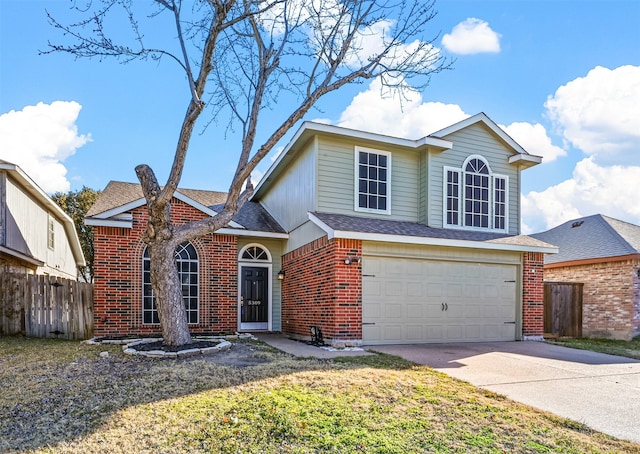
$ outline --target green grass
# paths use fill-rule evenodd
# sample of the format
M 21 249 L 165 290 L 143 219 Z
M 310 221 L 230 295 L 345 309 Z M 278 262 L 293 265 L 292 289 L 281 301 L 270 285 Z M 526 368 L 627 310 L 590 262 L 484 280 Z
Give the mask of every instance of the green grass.
M 616 440 L 576 423 L 513 402 L 495 393 L 484 391 L 424 367 L 385 354 L 327 360 L 296 359 L 257 343 L 255 354 L 269 361 L 246 368 L 222 366 L 204 359 L 158 360 L 126 356 L 115 346 L 89 346 L 66 341 L 0 338 L 0 451 L 90 453 L 94 452 L 295 453 L 385 453 L 460 452 L 496 453 L 513 452 L 533 453 L 640 452 L 640 445 Z M 102 350 L 110 353 L 107 358 L 99 357 Z
M 592 351 L 631 358 L 640 360 L 640 336 L 636 336 L 633 340 L 629 341 L 602 339 L 579 339 L 563 338 L 547 342 L 568 347 Z

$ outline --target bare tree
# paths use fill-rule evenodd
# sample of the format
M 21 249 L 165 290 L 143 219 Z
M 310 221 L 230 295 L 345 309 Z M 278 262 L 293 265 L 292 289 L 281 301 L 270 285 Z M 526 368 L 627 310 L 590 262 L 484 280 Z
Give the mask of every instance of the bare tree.
M 77 57 L 117 58 L 122 60 L 171 58 L 183 69 L 189 87 L 190 97 L 178 139 L 170 174 L 165 184 L 161 187 L 149 165 L 138 165 L 136 170 L 147 204 L 149 219 L 145 238 L 151 258 L 151 279 L 165 344 L 182 345 L 191 342 L 179 279 L 174 260 L 174 251 L 180 243 L 212 233 L 228 224 L 253 191 L 250 179 L 251 172 L 289 130 L 325 95 L 347 85 L 379 77 L 384 88 L 401 96 L 407 90 L 425 87 L 430 76 L 450 66 L 432 44 L 436 36 L 425 39 L 426 27 L 435 15 L 433 0 L 202 0 L 198 2 L 175 0 L 153 0 L 156 10 L 141 23 L 135 18 L 133 0 L 103 0 L 96 5 L 89 1 L 84 7 L 84 21 L 63 25 L 49 14 L 50 23 L 72 40 L 70 44 L 49 44 L 49 52 L 68 52 Z M 173 225 L 170 216 L 170 201 L 179 184 L 194 126 L 208 106 L 212 109 L 208 120 L 227 121 L 241 132 L 237 166 L 224 208 L 213 217 L 182 225 Z M 142 27 L 167 14 L 171 15 L 179 51 L 145 48 Z M 105 21 L 117 9 L 128 22 L 133 32 L 131 43 L 118 43 L 106 30 Z M 262 143 L 256 143 L 259 119 L 266 109 L 275 109 L 282 121 Z

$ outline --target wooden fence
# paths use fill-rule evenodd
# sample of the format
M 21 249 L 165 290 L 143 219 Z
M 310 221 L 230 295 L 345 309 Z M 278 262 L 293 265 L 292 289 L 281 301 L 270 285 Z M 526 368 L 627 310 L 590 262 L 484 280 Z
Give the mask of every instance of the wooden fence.
M 93 336 L 93 285 L 46 275 L 29 275 L 13 273 L 0 273 L 0 335 L 24 334 L 31 337 L 48 337 L 70 339 L 87 339 Z
M 544 282 L 544 330 L 545 336 L 573 337 L 577 338 L 582 337 L 582 305 L 583 283 Z

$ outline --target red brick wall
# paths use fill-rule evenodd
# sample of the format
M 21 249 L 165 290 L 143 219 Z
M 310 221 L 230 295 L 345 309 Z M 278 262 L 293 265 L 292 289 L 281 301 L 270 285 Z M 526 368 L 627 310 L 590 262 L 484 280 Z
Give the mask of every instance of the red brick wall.
M 323 237 L 286 254 L 282 257 L 282 267 L 286 274 L 282 286 L 282 332 L 298 337 L 308 339 L 310 335 L 310 326 L 315 325 L 320 327 L 326 341 L 336 343 L 346 342 L 360 343 L 362 338 L 362 291 L 361 264 L 355 263 L 348 265 L 344 264 L 345 257 L 362 257 L 361 240 L 329 239 Z
M 534 253 L 531 252 L 523 254 L 523 295 L 522 302 L 523 306 L 522 318 L 523 320 L 522 333 L 524 339 L 530 338 L 542 338 L 544 326 L 543 310 L 544 306 L 544 276 L 543 259 L 544 255 L 541 253 Z
M 545 280 L 550 281 L 583 283 L 583 325 L 582 329 L 584 337 L 606 338 L 630 340 L 634 334 L 640 333 L 640 278 L 637 273 L 640 268 L 640 260 L 623 260 L 625 261 L 598 263 L 560 267 L 546 267 L 545 272 Z
M 159 325 L 146 325 L 142 323 L 142 254 L 145 246 L 141 239 L 147 224 L 146 205 L 131 211 L 133 218 L 133 228 L 95 227 L 94 232 L 95 259 L 94 310 L 94 332 L 96 336 L 114 336 L 160 334 Z M 232 332 L 237 329 L 237 237 L 228 235 L 210 235 L 191 241 L 199 256 L 199 324 L 189 325 L 191 333 L 212 334 Z M 207 217 L 204 213 L 174 198 L 172 202 L 172 218 L 176 225 Z

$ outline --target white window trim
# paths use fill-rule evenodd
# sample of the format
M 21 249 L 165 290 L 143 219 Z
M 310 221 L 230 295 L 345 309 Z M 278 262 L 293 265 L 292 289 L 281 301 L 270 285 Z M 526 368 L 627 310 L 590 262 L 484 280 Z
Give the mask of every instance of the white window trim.
M 47 244 L 47 248 L 50 250 L 55 250 L 56 223 L 55 218 L 49 215 L 47 221 L 47 234 L 46 238 Z
M 504 232 L 508 232 L 509 224 L 509 178 L 507 175 L 495 174 L 491 174 L 492 190 L 492 201 L 491 205 L 492 217 L 492 225 L 495 225 L 495 179 L 505 179 L 505 212 L 504 216 L 505 220 L 505 229 L 500 229 L 494 228 L 493 231 Z
M 354 211 L 359 212 L 382 214 L 391 215 L 391 198 L 392 160 L 392 156 L 390 152 L 371 148 L 356 146 L 354 150 Z M 364 152 L 373 154 L 384 155 L 387 157 L 387 192 L 386 196 L 387 200 L 386 210 L 382 210 L 359 207 L 359 152 Z
M 508 175 L 493 173 L 487 159 L 480 155 L 475 154 L 467 157 L 460 168 L 449 166 L 443 166 L 442 219 L 444 227 L 462 230 L 507 233 L 509 229 L 509 179 Z M 480 159 L 485 162 L 489 171 L 489 179 L 490 183 L 489 194 L 489 228 L 464 226 L 465 212 L 464 187 L 466 180 L 465 176 L 467 172 L 464 170 L 471 159 Z M 458 195 L 458 224 L 447 224 L 447 173 L 450 171 L 457 172 L 459 176 Z M 496 178 L 505 179 L 505 229 L 494 228 L 495 220 L 495 185 L 494 183 Z

